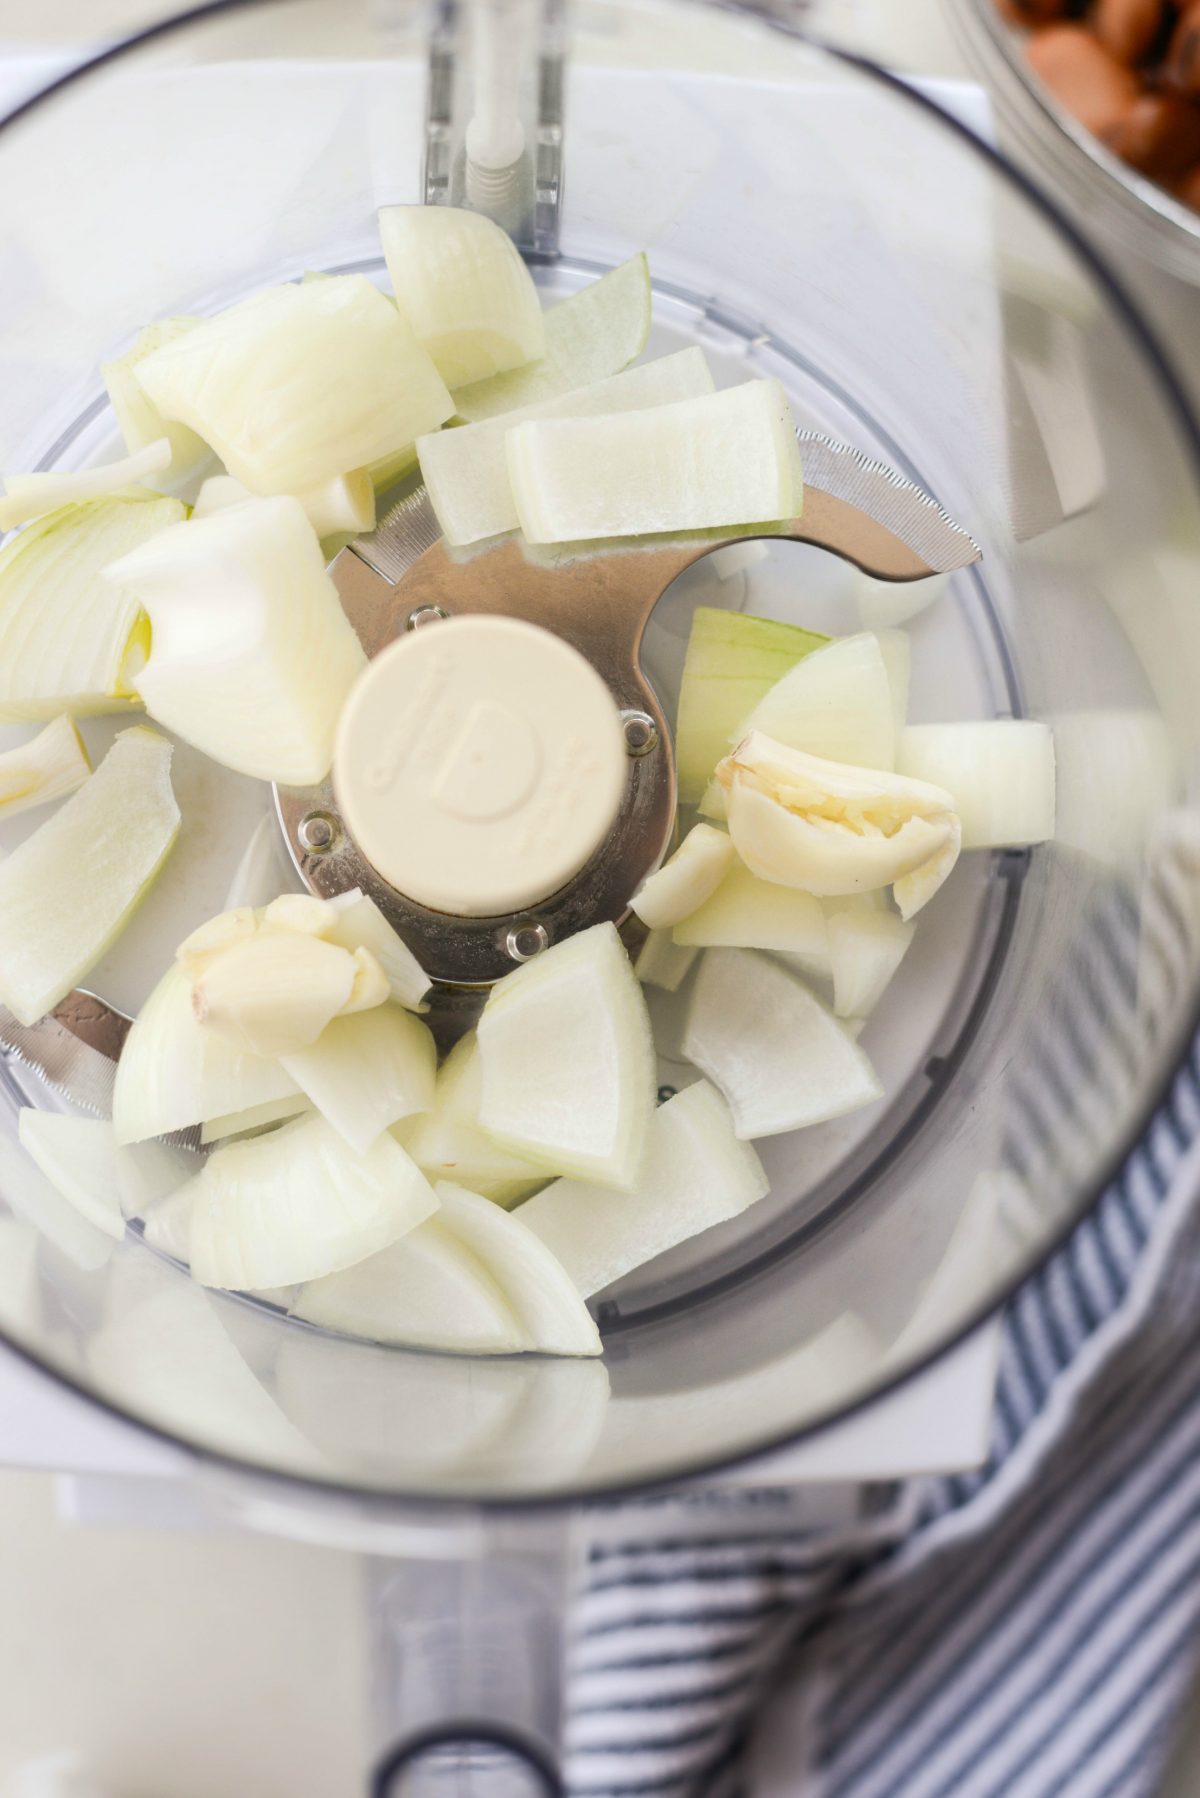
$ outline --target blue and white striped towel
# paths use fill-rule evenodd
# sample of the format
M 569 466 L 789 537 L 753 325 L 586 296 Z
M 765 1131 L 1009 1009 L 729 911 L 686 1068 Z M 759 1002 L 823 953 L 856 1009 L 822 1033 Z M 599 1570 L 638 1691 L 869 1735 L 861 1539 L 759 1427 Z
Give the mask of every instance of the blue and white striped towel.
M 1200 1047 L 1196 1048 L 1150 1132 L 1097 1209 L 1007 1307 L 991 1455 L 979 1473 L 906 1483 L 885 1516 L 847 1541 L 777 1534 L 621 1544 L 594 1551 L 573 1657 L 567 1768 L 571 1798 L 740 1794 L 781 1798 L 1147 1798 L 1156 1790 L 1200 1655 L 1200 1237 L 1194 1200 L 1200 1185 Z M 756 1766 L 756 1720 L 783 1681 L 787 1702 L 774 1705 L 773 1752 Z

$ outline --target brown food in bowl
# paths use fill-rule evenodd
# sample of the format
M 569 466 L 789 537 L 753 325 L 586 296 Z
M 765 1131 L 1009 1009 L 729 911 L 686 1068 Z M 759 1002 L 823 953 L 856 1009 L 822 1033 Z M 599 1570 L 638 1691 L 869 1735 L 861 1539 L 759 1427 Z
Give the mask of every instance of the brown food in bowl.
M 1029 27 L 1068 16 L 1073 11 L 1072 0 L 997 0 L 998 8 L 1011 24 L 1023 27 Z
M 1179 179 L 1200 162 L 1200 110 L 1179 97 L 1168 93 L 1143 93 L 1126 115 L 1100 134 L 1111 149 L 1132 167 L 1163 183 Z
M 1090 19 L 1099 42 L 1119 61 L 1135 67 L 1151 54 L 1160 35 L 1167 9 L 1164 0 L 1097 0 Z
M 1200 0 L 1082 0 L 995 0 L 1003 16 L 1029 33 L 1025 54 L 1032 72 L 1067 111 L 1128 165 L 1167 188 L 1194 209 L 1200 211 Z
M 1200 97 L 1200 4 L 1193 4 L 1186 9 L 1180 17 L 1171 37 L 1164 67 L 1165 76 L 1176 89 L 1185 94 Z
M 1093 133 L 1102 134 L 1116 126 L 1135 106 L 1143 90 L 1136 74 L 1113 57 L 1080 23 L 1049 26 L 1031 38 L 1026 55 L 1033 70 L 1061 103 Z

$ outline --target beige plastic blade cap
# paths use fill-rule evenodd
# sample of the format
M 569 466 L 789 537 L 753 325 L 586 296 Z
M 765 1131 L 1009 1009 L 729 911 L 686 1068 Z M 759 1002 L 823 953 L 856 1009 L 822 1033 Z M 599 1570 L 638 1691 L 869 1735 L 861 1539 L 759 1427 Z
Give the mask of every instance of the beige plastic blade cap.
M 333 784 L 344 821 L 368 862 L 395 889 L 430 909 L 463 917 L 499 916 L 529 907 L 561 889 L 578 873 L 609 834 L 624 796 L 629 766 L 619 710 L 607 686 L 581 653 L 539 626 L 506 617 L 465 616 L 426 623 L 390 644 L 363 672 L 344 707 L 335 745 Z

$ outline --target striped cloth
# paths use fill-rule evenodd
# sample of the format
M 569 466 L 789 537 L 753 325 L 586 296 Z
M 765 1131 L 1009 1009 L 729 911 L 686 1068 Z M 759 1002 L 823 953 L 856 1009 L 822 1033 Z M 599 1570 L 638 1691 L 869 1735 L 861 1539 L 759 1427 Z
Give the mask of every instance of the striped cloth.
M 1200 1653 L 1200 1243 L 1194 1200 L 1200 1181 L 1200 1077 L 1197 1048 L 1154 1126 L 1098 1207 L 1006 1310 L 991 1455 L 978 1473 L 906 1482 L 879 1516 L 842 1539 L 765 1532 L 620 1543 L 594 1549 L 574 1644 L 569 1695 L 567 1782 L 573 1798 L 755 1794 L 755 1798 L 1133 1798 L 1155 1792 Z

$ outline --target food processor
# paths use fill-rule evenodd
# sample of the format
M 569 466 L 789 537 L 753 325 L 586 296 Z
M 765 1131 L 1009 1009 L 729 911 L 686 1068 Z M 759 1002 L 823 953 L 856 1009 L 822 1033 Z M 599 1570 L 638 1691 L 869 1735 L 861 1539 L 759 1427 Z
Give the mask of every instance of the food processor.
M 103 1074 L 71 1038 L 68 1067 L 10 1031 L 2 1069 L 0 1328 L 9 1347 L 100 1408 L 186 1450 L 206 1491 L 242 1524 L 345 1545 L 371 1557 L 376 1734 L 370 1779 L 380 1795 L 451 1777 L 484 1791 L 555 1789 L 568 1597 L 589 1507 L 712 1474 L 843 1420 L 961 1343 L 1065 1237 L 1111 1179 L 1165 1092 L 1196 1028 L 1200 974 L 1195 682 L 1200 671 L 1200 437 L 1176 381 L 1140 317 L 1074 223 L 929 95 L 838 47 L 838 5 L 748 11 L 699 4 L 344 4 L 326 0 L 251 0 L 198 7 L 64 77 L 0 128 L 0 462 L 7 469 L 78 469 L 120 453 L 98 370 L 151 318 L 214 311 L 269 283 L 352 271 L 384 283 L 374 215 L 396 201 L 485 210 L 515 237 L 547 298 L 566 297 L 642 249 L 654 282 L 653 352 L 701 345 L 721 385 L 762 373 L 784 384 L 813 473 L 847 455 L 869 516 L 905 487 L 919 511 L 890 514 L 897 538 L 933 517 L 979 552 L 921 566 L 953 568 L 946 597 L 914 619 L 913 719 L 1034 717 L 1053 726 L 1059 771 L 1055 841 L 968 857 L 942 892 L 870 1029 L 887 1104 L 764 1145 L 769 1197 L 625 1278 L 596 1303 L 603 1361 L 477 1360 L 354 1343 L 293 1319 L 271 1301 L 202 1290 L 132 1230 L 117 1244 L 34 1202 L 15 1131 L 18 1107 L 103 1103 Z M 218 911 L 250 859 L 279 890 L 354 884 L 337 860 L 354 845 L 334 794 L 272 792 L 179 745 L 174 766 L 184 830 L 164 877 L 87 985 L 132 1016 L 185 933 Z M 889 590 L 861 585 L 851 555 L 771 537 L 731 569 L 704 556 L 650 586 L 625 729 L 631 757 L 665 768 L 689 622 L 700 604 L 842 633 L 888 618 Z M 370 547 L 345 550 L 391 591 L 439 546 L 404 494 Z M 537 948 L 538 921 L 513 915 L 504 931 L 466 932 L 471 967 L 446 966 L 455 987 L 493 979 Z M 654 995 L 662 1091 L 686 1084 L 678 1000 Z M 634 834 L 648 863 L 663 851 L 670 821 L 657 800 Z M 390 615 L 381 643 L 445 597 L 413 591 Z M 488 554 L 454 567 L 461 592 L 487 580 Z M 589 620 L 586 563 L 576 579 L 578 617 Z M 85 732 L 99 752 L 116 726 L 101 719 Z M 1079 1268 L 1080 1305 L 1103 1269 Z

